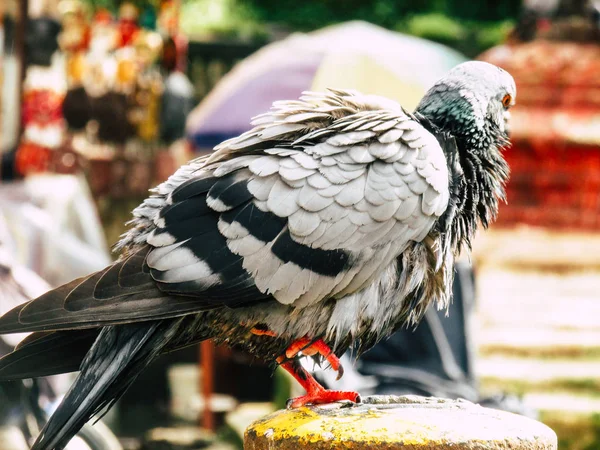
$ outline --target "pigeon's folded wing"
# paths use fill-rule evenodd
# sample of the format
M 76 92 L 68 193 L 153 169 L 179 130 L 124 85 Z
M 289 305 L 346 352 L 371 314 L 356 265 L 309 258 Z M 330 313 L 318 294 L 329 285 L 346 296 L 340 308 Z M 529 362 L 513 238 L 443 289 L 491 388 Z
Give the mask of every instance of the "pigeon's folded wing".
M 308 94 L 299 101 L 276 103 L 272 112 L 256 118 L 254 129 L 219 146 L 214 154 L 184 167 L 157 189 L 155 194 L 134 211 L 134 226 L 122 243 L 129 256 L 105 270 L 47 294 L 0 319 L 0 332 L 86 327 L 174 316 L 219 307 L 242 307 L 270 298 L 299 308 L 329 298 L 337 298 L 364 288 L 411 243 L 423 239 L 448 206 L 448 170 L 440 143 L 413 116 L 374 97 L 333 90 L 325 94 Z

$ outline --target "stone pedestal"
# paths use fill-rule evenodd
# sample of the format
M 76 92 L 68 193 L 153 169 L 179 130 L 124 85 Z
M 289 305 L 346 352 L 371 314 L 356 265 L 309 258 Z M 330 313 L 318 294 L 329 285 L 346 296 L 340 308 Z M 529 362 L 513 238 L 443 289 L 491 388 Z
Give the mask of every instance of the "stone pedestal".
M 557 450 L 557 435 L 548 427 L 532 419 L 501 411 L 481 407 L 466 401 L 408 396 L 375 396 L 366 398 L 361 406 L 336 404 L 306 407 L 294 410 L 280 410 L 257 421 L 245 431 L 244 450 L 307 450 L 336 449 L 353 450 L 363 449 L 458 450 Z

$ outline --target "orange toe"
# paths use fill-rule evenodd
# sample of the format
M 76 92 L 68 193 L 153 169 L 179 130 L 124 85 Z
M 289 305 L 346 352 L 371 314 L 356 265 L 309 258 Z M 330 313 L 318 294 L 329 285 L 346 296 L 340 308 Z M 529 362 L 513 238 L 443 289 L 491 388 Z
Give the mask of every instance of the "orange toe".
M 296 408 L 310 404 L 314 405 L 332 403 L 340 401 L 350 401 L 356 403 L 361 403 L 361 398 L 359 392 L 347 391 L 341 391 L 327 390 L 323 389 L 313 393 L 298 397 L 293 398 L 288 400 L 287 405 L 288 409 Z

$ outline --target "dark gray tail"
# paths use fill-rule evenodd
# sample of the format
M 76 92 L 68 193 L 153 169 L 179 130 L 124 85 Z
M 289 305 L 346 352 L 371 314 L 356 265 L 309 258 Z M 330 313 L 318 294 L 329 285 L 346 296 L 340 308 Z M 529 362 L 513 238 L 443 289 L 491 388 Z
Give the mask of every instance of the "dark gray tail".
M 31 334 L 20 343 L 15 350 L 0 359 L 0 381 L 40 377 L 70 372 L 78 371 L 86 355 L 92 346 L 100 332 L 99 328 L 82 330 L 50 332 L 36 332 Z
M 63 449 L 73 436 L 92 416 L 109 407 L 122 395 L 144 368 L 159 355 L 172 338 L 176 336 L 181 320 L 175 319 L 161 321 L 145 322 L 104 327 L 83 361 L 79 375 L 62 402 L 41 432 L 31 450 L 46 450 Z

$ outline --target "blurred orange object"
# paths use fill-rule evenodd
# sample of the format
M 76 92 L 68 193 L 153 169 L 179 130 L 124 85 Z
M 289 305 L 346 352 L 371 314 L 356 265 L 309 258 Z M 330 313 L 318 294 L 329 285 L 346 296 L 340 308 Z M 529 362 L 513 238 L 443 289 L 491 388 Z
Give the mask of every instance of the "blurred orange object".
M 111 23 L 113 19 L 112 15 L 108 9 L 100 7 L 96 11 L 94 15 L 93 22 L 97 23 L 98 24 L 104 24 L 106 25 Z
M 24 175 L 43 172 L 48 170 L 52 156 L 52 150 L 30 142 L 23 142 L 18 148 L 15 157 L 15 168 L 19 174 Z
M 76 52 L 66 56 L 66 72 L 69 85 L 73 85 L 77 86 L 81 85 L 85 69 L 85 57 L 83 52 Z

